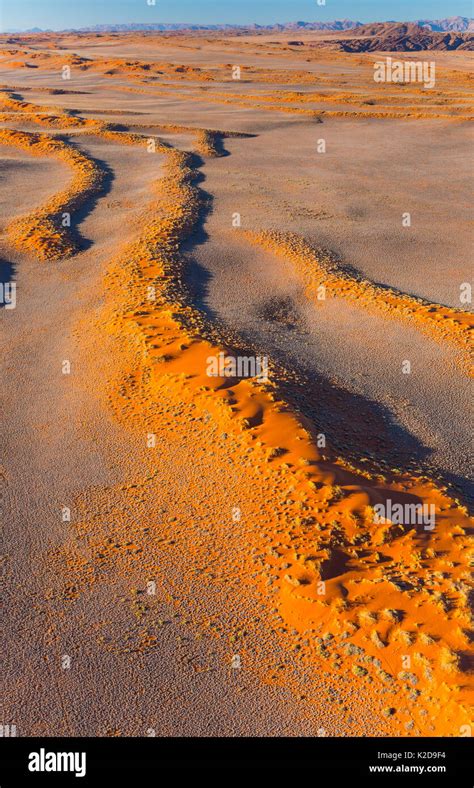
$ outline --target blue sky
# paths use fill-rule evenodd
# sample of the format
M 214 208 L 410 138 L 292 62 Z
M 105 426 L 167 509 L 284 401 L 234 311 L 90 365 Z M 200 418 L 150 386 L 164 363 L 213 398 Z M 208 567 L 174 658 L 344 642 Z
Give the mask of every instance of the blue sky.
M 241 24 L 254 22 L 264 24 L 280 21 L 326 21 L 345 18 L 367 21 L 383 21 L 391 19 L 405 21 L 420 18 L 433 19 L 456 15 L 472 16 L 472 0 L 381 0 L 326 0 L 325 5 L 319 6 L 315 0 L 156 0 L 156 6 L 149 6 L 146 0 L 0 0 L 1 14 L 0 21 L 1 29 L 24 29 L 34 27 L 60 29 L 106 23 L 158 22 L 227 23 Z

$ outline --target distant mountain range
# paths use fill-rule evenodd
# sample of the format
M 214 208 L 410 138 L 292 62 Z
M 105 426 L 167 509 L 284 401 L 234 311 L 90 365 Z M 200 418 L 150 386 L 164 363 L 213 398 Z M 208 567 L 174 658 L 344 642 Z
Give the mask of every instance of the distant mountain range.
M 447 31 L 460 32 L 470 32 L 474 31 L 474 19 L 460 16 L 455 16 L 440 20 L 417 20 L 415 24 L 423 28 L 426 28 L 432 31 L 438 31 L 443 32 Z
M 394 52 L 396 51 L 407 52 L 425 50 L 474 50 L 474 32 L 455 30 L 451 28 L 444 30 L 435 30 L 427 25 L 423 26 L 415 23 L 377 23 L 375 24 L 363 25 L 353 29 L 348 36 L 320 41 L 320 45 L 334 47 L 347 52 L 386 51 Z M 474 31 L 474 26 L 470 29 Z M 450 20 L 442 20 L 446 22 Z
M 358 21 L 344 19 L 330 22 L 306 22 L 300 21 L 269 25 L 259 25 L 255 24 L 243 25 L 216 24 L 212 25 L 206 25 L 179 23 L 172 24 L 162 23 L 151 24 L 141 23 L 119 24 L 105 24 L 60 31 L 44 30 L 37 27 L 27 30 L 6 30 L 6 34 L 25 33 L 79 32 L 92 33 L 150 32 L 195 31 L 253 31 L 257 32 L 272 31 L 330 31 L 341 32 L 353 30 L 362 35 L 378 35 L 383 26 L 403 24 L 392 21 L 383 23 L 365 24 Z M 408 24 L 433 32 L 474 32 L 474 19 L 460 16 L 455 16 L 440 20 L 417 20 Z M 363 33 L 360 31 L 369 29 L 375 31 Z

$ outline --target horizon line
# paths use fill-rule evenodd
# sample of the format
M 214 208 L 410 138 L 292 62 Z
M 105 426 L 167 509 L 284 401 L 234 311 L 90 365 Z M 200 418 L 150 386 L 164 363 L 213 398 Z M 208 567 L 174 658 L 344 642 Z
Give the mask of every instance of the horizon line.
M 225 22 L 148 22 L 115 22 L 111 21 L 82 25 L 78 27 L 54 28 L 50 27 L 44 28 L 35 25 L 29 28 L 0 30 L 0 35 L 17 33 L 40 32 L 80 32 L 103 26 L 131 26 L 138 25 L 148 27 L 163 25 L 171 26 L 178 25 L 186 29 L 194 27 L 206 28 L 213 27 L 223 27 L 245 29 L 249 27 L 270 28 L 280 25 L 296 24 L 300 23 L 305 24 L 319 23 L 323 25 L 327 25 L 338 22 L 351 22 L 363 25 L 369 24 L 406 23 L 413 23 L 420 21 L 435 22 L 459 18 L 474 21 L 474 17 L 455 14 L 450 16 L 433 18 L 399 19 L 389 19 L 382 21 L 364 21 L 346 17 L 333 19 L 328 21 L 296 19 L 265 24 L 254 22 L 239 23 Z

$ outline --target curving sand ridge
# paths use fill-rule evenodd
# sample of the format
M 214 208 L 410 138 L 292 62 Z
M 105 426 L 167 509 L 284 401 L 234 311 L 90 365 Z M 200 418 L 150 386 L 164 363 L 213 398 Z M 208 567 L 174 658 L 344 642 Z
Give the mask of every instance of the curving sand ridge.
M 0 129 L 0 143 L 17 146 L 36 156 L 53 156 L 65 162 L 73 171 L 73 179 L 68 189 L 56 195 L 40 208 L 25 216 L 11 222 L 6 229 L 13 245 L 32 251 L 42 260 L 58 259 L 73 254 L 77 247 L 69 229 L 68 216 L 89 198 L 100 190 L 103 174 L 97 164 L 65 142 L 46 135 Z
M 58 259 L 72 254 L 78 249 L 70 232 L 67 216 L 100 190 L 104 175 L 98 164 L 62 140 L 42 134 L 15 131 L 5 128 L 0 130 L 0 144 L 17 146 L 36 156 L 54 156 L 68 164 L 74 172 L 74 178 L 68 190 L 57 195 L 41 208 L 9 224 L 6 230 L 15 246 L 35 251 L 40 259 Z M 5 106 L 26 113 L 26 119 L 34 123 L 65 127 L 88 127 L 85 133 L 129 144 L 146 144 L 147 140 L 140 135 L 118 131 L 116 126 L 104 122 L 72 117 L 58 108 L 44 107 L 12 98 L 11 94 L 3 102 Z M 169 131 L 192 131 L 196 138 L 197 149 L 205 156 L 220 155 L 217 147 L 223 134 L 217 131 L 170 125 L 166 127 Z M 158 152 L 166 150 L 161 142 L 155 141 Z M 0 119 L 13 120 L 8 114 Z
M 314 250 L 304 239 L 294 234 L 275 231 L 265 231 L 258 233 L 247 231 L 242 234 L 251 242 L 260 245 L 274 253 L 288 257 L 302 272 L 307 286 L 307 291 L 311 298 L 339 296 L 355 301 L 362 306 L 384 311 L 390 315 L 415 322 L 420 329 L 432 334 L 442 340 L 453 342 L 462 348 L 465 354 L 467 367 L 470 359 L 470 342 L 474 325 L 472 313 L 428 302 L 420 298 L 415 298 L 387 287 L 382 288 L 348 271 L 327 252 Z M 324 294 L 320 292 L 321 285 L 324 289 Z
M 0 118 L 2 122 L 7 122 L 13 120 L 25 120 L 45 126 L 58 127 L 62 128 L 67 127 L 81 127 L 95 122 L 84 119 L 75 117 L 65 112 L 61 107 L 45 106 L 34 104 L 23 100 L 13 92 L 8 90 L 2 89 L 2 93 L 0 101 Z

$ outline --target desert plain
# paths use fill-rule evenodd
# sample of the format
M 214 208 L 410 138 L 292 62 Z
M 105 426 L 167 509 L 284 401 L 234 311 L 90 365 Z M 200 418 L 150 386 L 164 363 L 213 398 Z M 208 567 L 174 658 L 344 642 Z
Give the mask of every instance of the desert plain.
M 3 433 L 1 465 L 6 627 L 3 724 L 15 725 L 19 735 L 110 736 L 313 736 L 468 736 L 472 699 L 468 559 L 472 484 L 469 480 L 470 303 L 461 297 L 472 271 L 472 52 L 462 50 L 392 54 L 399 59 L 436 60 L 436 85 L 374 83 L 374 63 L 382 54 L 314 46 L 315 33 L 265 35 L 183 34 L 63 34 L 3 35 L 0 40 L 0 257 L 2 281 L 16 284 L 16 304 L 0 307 Z M 208 359 L 219 355 L 269 358 L 268 380 L 207 375 Z M 373 507 L 386 503 L 434 508 L 434 526 L 376 520 Z

